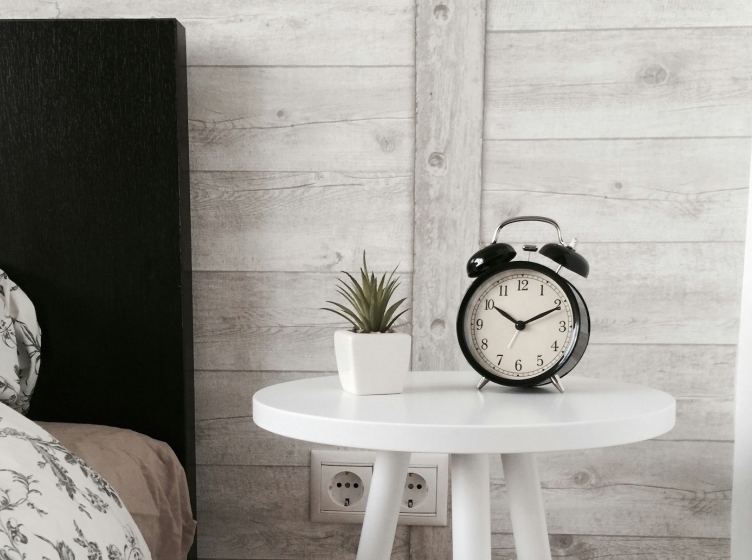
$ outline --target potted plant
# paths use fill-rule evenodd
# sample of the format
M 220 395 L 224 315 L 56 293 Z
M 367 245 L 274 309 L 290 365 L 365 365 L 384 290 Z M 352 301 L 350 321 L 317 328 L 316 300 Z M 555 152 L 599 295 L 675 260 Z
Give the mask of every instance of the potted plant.
M 387 279 L 386 273 L 379 279 L 368 271 L 364 251 L 360 282 L 346 272 L 349 282 L 337 278 L 340 284 L 336 289 L 346 300 L 346 305 L 331 301 L 327 301 L 337 309 L 323 308 L 340 316 L 352 325 L 351 330 L 339 330 L 334 333 L 335 352 L 340 380 L 344 390 L 357 395 L 389 394 L 402 392 L 410 362 L 411 338 L 408 334 L 394 332 L 392 328 L 396 320 L 408 310 L 397 311 L 407 298 L 390 303 L 399 284 L 399 277 L 395 278 L 396 267 Z

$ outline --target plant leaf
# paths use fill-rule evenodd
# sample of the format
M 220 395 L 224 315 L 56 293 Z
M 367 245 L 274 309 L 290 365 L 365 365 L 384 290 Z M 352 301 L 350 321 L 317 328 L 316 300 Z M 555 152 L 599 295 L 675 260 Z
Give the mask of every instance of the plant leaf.
M 347 320 L 348 322 L 352 324 L 355 329 L 358 329 L 358 327 L 351 319 L 339 312 L 335 310 L 327 308 L 320 308 L 320 309 L 332 312 Z
M 388 331 L 392 326 L 397 319 L 402 315 L 408 311 L 409 311 L 409 308 L 404 310 L 403 311 L 396 315 L 388 325 L 386 330 Z
M 388 325 L 391 318 L 394 313 L 397 309 L 407 298 L 403 298 L 395 303 L 387 310 L 383 316 L 383 320 L 382 321 L 381 326 L 384 330 L 382 332 L 388 331 Z
M 331 301 L 326 302 L 336 306 L 345 313 L 352 318 L 350 321 L 355 323 L 358 327 L 362 329 L 365 325 L 361 321 L 355 313 L 346 307 L 338 303 Z

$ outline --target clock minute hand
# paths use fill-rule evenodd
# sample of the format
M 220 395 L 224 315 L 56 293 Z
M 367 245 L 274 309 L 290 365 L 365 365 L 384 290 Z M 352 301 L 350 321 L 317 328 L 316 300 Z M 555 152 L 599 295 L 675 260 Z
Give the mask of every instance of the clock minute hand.
M 526 321 L 524 321 L 525 325 L 526 325 L 547 315 L 561 309 L 561 308 L 562 307 L 558 306 L 554 308 L 544 312 Z
M 499 313 L 510 321 L 516 324 L 518 321 L 516 320 L 510 315 L 504 311 L 497 307 L 494 307 L 495 310 L 499 312 Z

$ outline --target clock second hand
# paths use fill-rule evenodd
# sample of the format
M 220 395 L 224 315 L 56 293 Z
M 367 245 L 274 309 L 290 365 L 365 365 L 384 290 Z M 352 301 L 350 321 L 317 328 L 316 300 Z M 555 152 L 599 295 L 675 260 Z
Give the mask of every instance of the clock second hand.
M 511 348 L 512 345 L 516 339 L 520 331 L 521 330 L 516 330 L 509 344 L 508 343 L 508 348 Z

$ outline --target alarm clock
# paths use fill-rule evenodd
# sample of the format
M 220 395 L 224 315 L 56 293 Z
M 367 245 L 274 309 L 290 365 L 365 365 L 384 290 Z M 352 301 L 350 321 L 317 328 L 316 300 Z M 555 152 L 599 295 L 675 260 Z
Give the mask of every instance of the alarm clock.
M 589 275 L 589 264 L 575 249 L 576 239 L 565 245 L 558 223 L 548 218 L 536 216 L 521 216 L 504 221 L 497 228 L 491 244 L 475 253 L 467 263 L 467 275 L 475 279 L 462 300 L 457 319 L 457 335 L 462 352 L 469 363 L 482 377 L 478 385 L 479 391 L 489 381 L 512 387 L 528 387 L 552 384 L 563 394 L 561 379 L 577 365 L 587 348 L 590 332 L 590 320 L 588 308 L 581 294 L 569 281 L 558 274 L 563 267 L 585 278 Z M 509 244 L 497 242 L 501 230 L 510 224 L 533 221 L 552 225 L 556 230 L 558 242 L 544 245 L 539 249 L 531 244 L 523 247 L 528 253 L 537 252 L 557 265 L 555 269 L 527 260 L 513 260 L 517 253 Z

